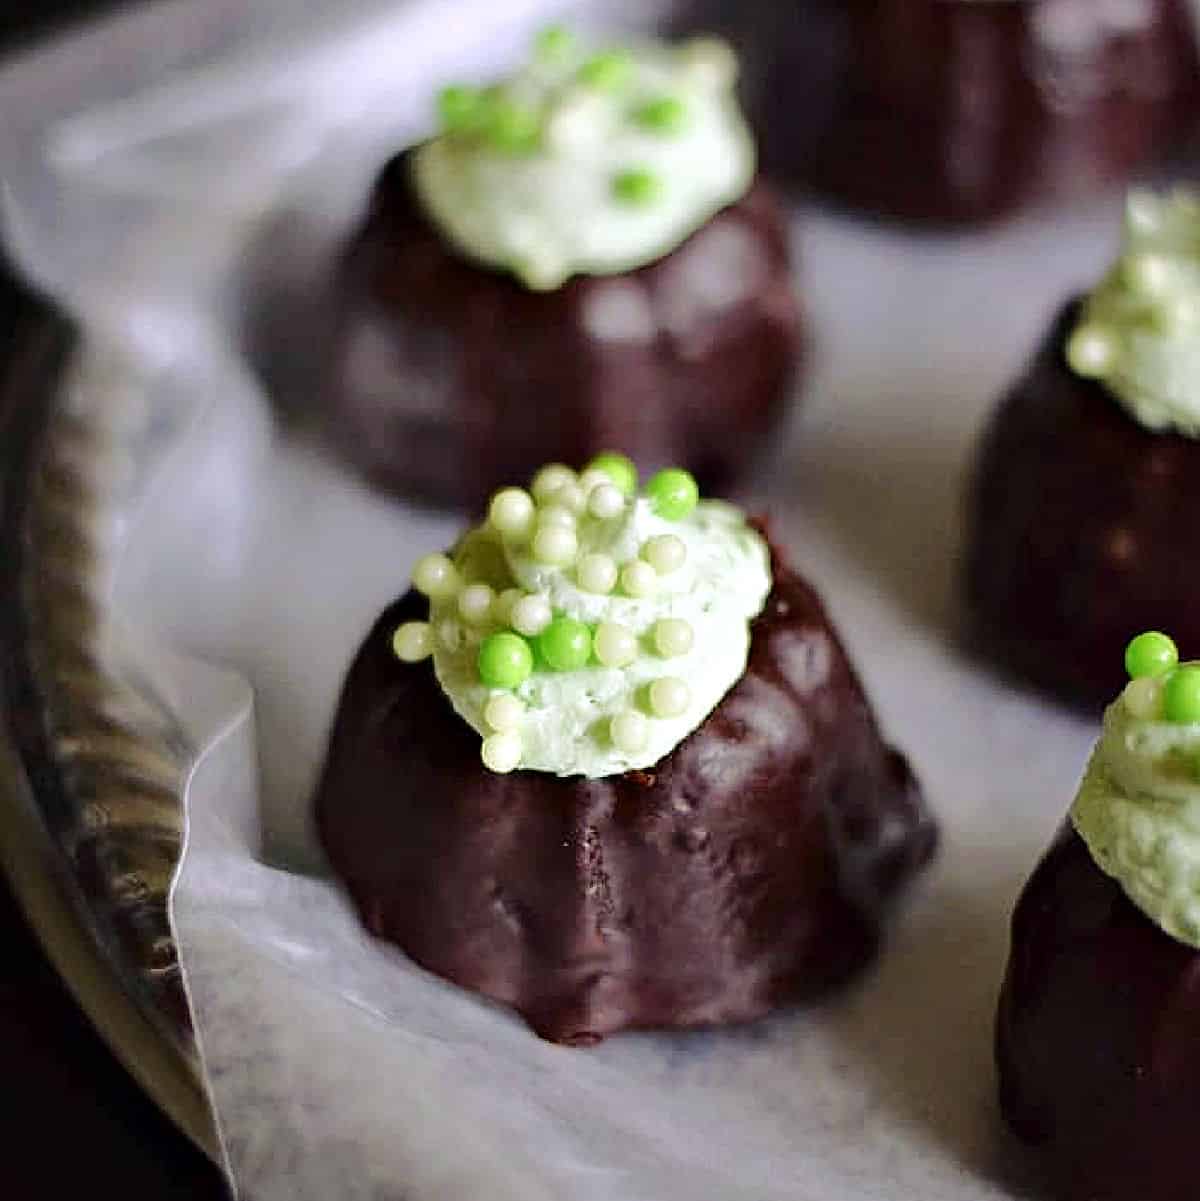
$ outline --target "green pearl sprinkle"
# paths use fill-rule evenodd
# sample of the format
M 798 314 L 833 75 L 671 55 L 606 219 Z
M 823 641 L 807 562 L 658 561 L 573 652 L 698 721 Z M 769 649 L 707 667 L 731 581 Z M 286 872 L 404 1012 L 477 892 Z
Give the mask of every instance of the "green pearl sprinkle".
M 604 91 L 615 91 L 624 85 L 631 76 L 633 64 L 631 56 L 626 51 L 610 51 L 597 54 L 587 60 L 581 67 L 578 73 L 579 81 L 589 87 Z
M 510 154 L 527 154 L 537 149 L 541 138 L 541 120 L 536 112 L 507 98 L 499 97 L 492 101 L 486 115 L 486 134 L 489 144 L 496 150 Z
M 1188 724 L 1200 722 L 1200 664 L 1186 664 L 1173 671 L 1166 677 L 1163 688 L 1163 713 L 1165 720 L 1178 724 Z
M 588 626 L 577 620 L 566 617 L 556 617 L 538 638 L 538 650 L 544 662 L 552 671 L 570 671 L 582 668 L 588 663 L 592 650 L 592 637 Z
M 1140 634 L 1130 641 L 1125 652 L 1125 668 L 1131 679 L 1161 676 L 1175 667 L 1179 660 L 1176 644 L 1169 636 L 1155 631 Z
M 536 56 L 542 59 L 551 61 L 562 59 L 575 46 L 575 38 L 571 30 L 563 26 L 553 25 L 543 29 L 536 35 L 534 45 Z
M 533 656 L 529 644 L 518 635 L 510 632 L 500 632 L 488 636 L 480 646 L 477 663 L 480 680 L 489 687 L 508 690 L 515 689 L 529 677 L 533 666 Z
M 442 130 L 445 134 L 459 134 L 469 132 L 477 128 L 483 107 L 479 90 L 472 87 L 460 85 L 450 85 L 441 89 L 437 96 L 437 108 Z
M 601 452 L 588 465 L 588 470 L 594 469 L 604 472 L 618 489 L 627 496 L 632 496 L 636 493 L 638 485 L 638 474 L 635 464 L 626 456 L 616 452 Z
M 619 172 L 612 180 L 612 192 L 615 198 L 624 204 L 641 207 L 654 203 L 662 194 L 664 185 L 660 176 L 647 168 L 631 168 Z
M 677 521 L 685 518 L 694 510 L 699 498 L 699 488 L 694 478 L 688 471 L 677 468 L 669 468 L 661 471 L 651 478 L 646 488 L 646 495 L 650 499 L 653 510 L 658 516 L 670 521 Z
M 674 96 L 667 95 L 645 102 L 633 111 L 633 121 L 644 129 L 657 134 L 670 135 L 679 132 L 686 123 L 688 112 L 685 102 Z

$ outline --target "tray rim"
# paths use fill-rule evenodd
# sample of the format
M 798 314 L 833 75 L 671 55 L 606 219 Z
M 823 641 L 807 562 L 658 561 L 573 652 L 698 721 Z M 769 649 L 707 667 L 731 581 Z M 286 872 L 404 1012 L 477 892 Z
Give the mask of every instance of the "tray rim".
M 71 321 L 2 270 L 0 279 L 0 314 L 13 316 L 0 372 L 0 551 L 9 569 L 0 574 L 0 619 L 0 663 L 0 862 L 27 920 L 61 978 L 112 1052 L 165 1114 L 209 1157 L 220 1163 L 220 1144 L 186 1016 L 186 1000 L 169 922 L 168 904 L 185 837 L 182 789 L 187 767 L 178 744 L 168 747 L 128 720 L 115 720 L 107 702 L 128 702 L 132 689 L 111 676 L 89 642 L 104 615 L 94 570 L 98 556 L 86 516 L 110 498 L 90 493 L 84 480 L 65 466 L 102 433 L 68 412 L 66 377 L 83 343 Z M 36 609 L 56 597 L 69 598 L 68 630 L 38 627 Z M 160 779 L 139 778 L 138 759 L 158 756 Z M 86 785 L 101 780 L 109 785 L 100 802 L 87 802 Z M 122 802 L 134 799 L 137 821 L 122 824 Z M 73 657 L 71 672 L 57 673 L 57 660 Z M 151 710 L 153 698 L 137 697 L 143 713 Z M 104 821 L 86 820 L 99 809 Z

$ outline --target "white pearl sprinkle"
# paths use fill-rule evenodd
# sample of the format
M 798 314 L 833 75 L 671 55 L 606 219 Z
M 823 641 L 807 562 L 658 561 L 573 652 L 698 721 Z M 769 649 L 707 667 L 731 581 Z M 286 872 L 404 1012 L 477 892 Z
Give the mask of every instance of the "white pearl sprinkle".
M 690 690 L 685 681 L 676 677 L 660 677 L 650 685 L 648 696 L 651 711 L 656 717 L 670 718 L 682 715 L 691 703 Z
M 684 619 L 672 618 L 658 620 L 653 629 L 653 639 L 656 650 L 662 657 L 671 658 L 685 655 L 692 649 L 694 642 L 694 631 L 690 623 Z
M 608 473 L 599 468 L 592 467 L 584 471 L 579 478 L 579 485 L 585 496 L 590 497 L 592 492 L 598 487 L 612 484 L 612 480 Z
M 1117 348 L 1113 337 L 1105 328 L 1094 325 L 1081 325 L 1071 336 L 1067 344 L 1066 353 L 1069 364 L 1076 373 L 1086 378 L 1101 378 L 1109 372 L 1116 358 Z
M 1161 693 L 1162 683 L 1160 679 L 1152 677 L 1143 677 L 1130 681 L 1123 690 L 1122 697 L 1125 707 L 1133 718 L 1147 720 L 1156 718 L 1161 710 Z
M 458 595 L 457 604 L 458 611 L 463 620 L 472 625 L 479 625 L 487 621 L 491 614 L 495 596 L 494 591 L 489 585 L 482 583 L 475 583 L 465 586 Z
M 550 623 L 553 617 L 552 609 L 548 598 L 539 594 L 525 595 L 512 606 L 511 621 L 513 629 L 527 637 L 533 637 L 541 633 Z
M 652 595 L 656 589 L 658 580 L 657 574 L 652 566 L 643 560 L 634 560 L 624 565 L 620 573 L 620 582 L 623 591 L 630 597 L 640 598 Z
M 427 622 L 414 621 L 405 623 L 398 627 L 393 637 L 393 650 L 397 657 L 404 662 L 413 663 L 424 660 L 432 653 L 434 644 L 433 631 Z
M 431 599 L 448 599 L 456 593 L 461 585 L 459 573 L 449 558 L 443 554 L 435 553 L 424 556 L 415 564 L 412 575 L 413 587 Z
M 604 621 L 597 626 L 594 637 L 593 648 L 596 658 L 603 666 L 611 668 L 621 668 L 633 662 L 638 656 L 638 642 L 634 633 L 626 627 L 616 622 Z
M 589 494 L 587 506 L 589 514 L 597 519 L 606 520 L 614 518 L 624 512 L 626 501 L 624 494 L 612 482 L 605 482 L 597 485 Z
M 680 568 L 687 559 L 687 550 L 685 544 L 675 535 L 668 534 L 656 536 L 648 540 L 642 549 L 642 556 L 655 570 L 660 575 L 666 575 Z
M 533 524 L 535 511 L 533 499 L 525 490 L 517 488 L 506 488 L 497 492 L 492 499 L 489 508 L 489 519 L 493 527 L 507 539 L 518 539 L 527 536 Z
M 537 527 L 553 527 L 566 529 L 574 531 L 576 527 L 576 517 L 569 509 L 557 504 L 552 504 L 539 510 L 537 516 Z
M 510 693 L 499 693 L 488 700 L 484 710 L 484 720 L 491 729 L 499 733 L 508 733 L 518 730 L 525 712 L 525 707 L 519 699 Z
M 574 483 L 576 479 L 576 473 L 566 466 L 561 464 L 550 464 L 540 469 L 534 477 L 531 483 L 531 490 L 534 498 L 540 502 L 544 501 L 554 492 L 567 483 Z
M 512 732 L 497 732 L 484 740 L 481 747 L 481 757 L 484 764 L 488 769 L 498 774 L 506 774 L 514 770 L 520 763 L 523 748 L 520 737 Z
M 644 715 L 631 708 L 615 714 L 610 720 L 609 728 L 610 738 L 615 747 L 626 754 L 635 754 L 645 748 L 649 738 L 649 723 Z
M 618 574 L 617 566 L 610 556 L 600 553 L 592 553 L 581 558 L 576 568 L 577 580 L 580 587 L 586 591 L 602 595 L 610 593 L 616 585 Z
M 581 514 L 586 506 L 586 495 L 577 482 L 571 481 L 554 490 L 546 499 L 546 504 L 560 507 L 575 515 Z
M 575 558 L 578 551 L 578 542 L 573 530 L 556 526 L 539 526 L 534 535 L 531 549 L 534 559 L 544 564 L 554 566 L 568 566 Z
M 492 615 L 495 622 L 502 627 L 511 625 L 513 609 L 516 604 L 525 594 L 518 588 L 510 588 L 503 591 L 494 599 L 492 610 Z

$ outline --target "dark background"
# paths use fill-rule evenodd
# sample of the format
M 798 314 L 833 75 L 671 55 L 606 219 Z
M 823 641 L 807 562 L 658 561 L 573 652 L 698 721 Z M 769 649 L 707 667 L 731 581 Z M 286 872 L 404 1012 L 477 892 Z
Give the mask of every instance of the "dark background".
M 0 975 L 0 1056 L 12 1104 L 5 1130 L 5 1172 L 17 1195 L 64 1201 L 95 1193 L 135 1197 L 142 1201 L 225 1201 L 228 1195 L 215 1167 L 181 1135 L 141 1092 L 87 1023 L 29 932 L 5 882 L 0 879 L 0 944 L 4 949 L 4 968 Z M 20 0 L 0 0 L 0 56 L 89 18 L 120 7 L 111 0 L 41 0 L 36 5 Z M 24 321 L 36 316 L 36 308 L 6 272 L 0 256 L 0 373 Z

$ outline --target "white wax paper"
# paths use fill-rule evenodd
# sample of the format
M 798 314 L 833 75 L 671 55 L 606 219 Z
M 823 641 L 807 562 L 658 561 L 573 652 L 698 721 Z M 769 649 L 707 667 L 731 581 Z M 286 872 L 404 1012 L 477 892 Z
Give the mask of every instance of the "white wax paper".
M 592 1050 L 545 1045 L 509 1013 L 440 982 L 364 935 L 315 848 L 308 805 L 342 673 L 373 616 L 403 588 L 416 555 L 445 545 L 463 519 L 409 508 L 366 490 L 290 412 L 322 357 L 322 287 L 329 261 L 386 153 L 424 127 L 432 81 L 500 64 L 565 0 L 410 0 L 409 4 L 164 4 L 0 71 L 5 231 L 25 266 L 86 320 L 98 350 L 78 382 L 85 407 L 116 409 L 141 433 L 129 466 L 140 503 L 123 516 L 112 603 L 126 642 L 202 750 L 188 788 L 189 841 L 174 896 L 174 923 L 228 1166 L 243 1195 L 256 1201 L 550 1201 L 975 1201 L 1023 1196 L 1021 1159 L 999 1123 L 989 1045 L 1014 895 L 1069 804 L 1095 728 L 1004 684 L 960 650 L 956 593 L 962 481 L 979 424 L 1065 297 L 1098 274 L 1116 243 L 1118 196 L 1065 216 L 966 237 L 910 237 L 814 211 L 797 211 L 794 239 L 817 352 L 791 432 L 747 503 L 771 510 L 777 537 L 826 596 L 892 739 L 909 754 L 944 825 L 941 858 L 911 895 L 877 968 L 828 1004 L 723 1033 L 619 1036 Z

